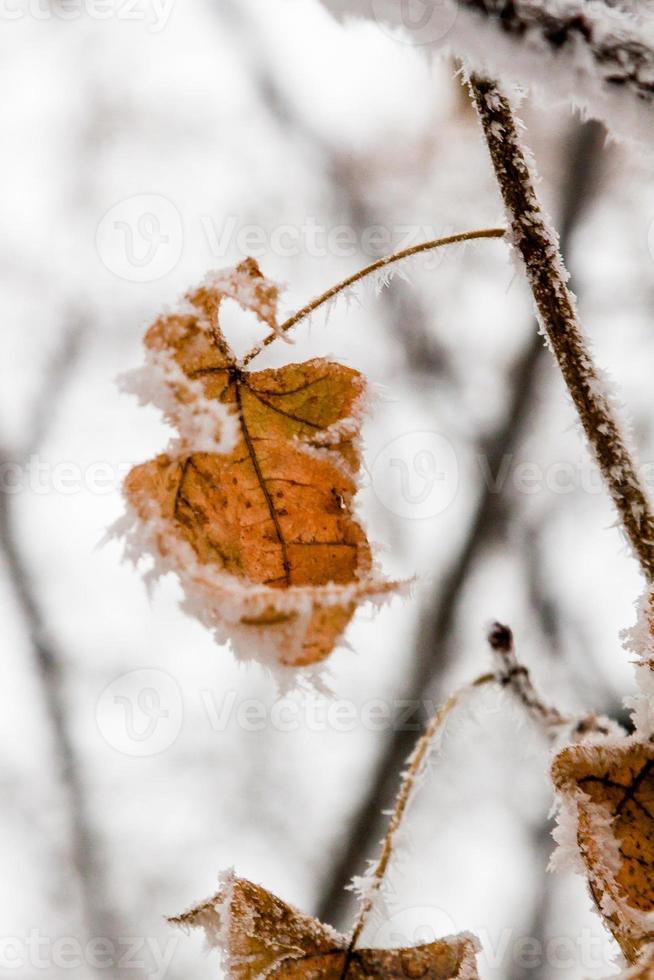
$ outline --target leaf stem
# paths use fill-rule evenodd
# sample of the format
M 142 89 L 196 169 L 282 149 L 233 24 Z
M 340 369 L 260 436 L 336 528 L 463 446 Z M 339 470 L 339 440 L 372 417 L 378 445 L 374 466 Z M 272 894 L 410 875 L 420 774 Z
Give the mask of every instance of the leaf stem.
M 443 730 L 448 717 L 466 694 L 479 687 L 497 681 L 497 675 L 491 672 L 481 676 L 452 694 L 437 711 L 429 722 L 425 731 L 416 743 L 407 764 L 382 846 L 380 856 L 372 874 L 372 884 L 362 902 L 357 919 L 352 932 L 348 951 L 350 955 L 357 945 L 374 904 L 374 900 L 380 889 L 392 855 L 396 838 L 423 766 L 436 738 Z
M 460 233 L 421 243 L 379 259 L 333 286 L 304 306 L 280 325 L 277 330 L 270 333 L 261 344 L 252 349 L 243 359 L 244 368 L 281 334 L 285 333 L 343 291 L 378 271 L 410 257 L 448 245 L 479 239 L 503 238 L 507 231 L 502 228 L 491 228 Z
M 469 81 L 471 95 L 478 112 L 499 186 L 510 222 L 512 240 L 523 261 L 542 327 L 546 334 L 626 533 L 648 582 L 654 581 L 654 515 L 622 432 L 579 323 L 575 300 L 567 285 L 568 275 L 561 256 L 557 234 L 549 225 L 534 189 L 534 182 L 519 136 L 519 128 L 508 100 L 492 80 L 473 74 Z

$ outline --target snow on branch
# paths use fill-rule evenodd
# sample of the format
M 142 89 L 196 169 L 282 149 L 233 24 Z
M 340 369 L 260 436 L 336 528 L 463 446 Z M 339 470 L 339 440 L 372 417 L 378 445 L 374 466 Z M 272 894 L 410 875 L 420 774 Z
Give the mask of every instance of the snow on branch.
M 567 285 L 568 275 L 560 254 L 558 237 L 542 210 L 536 194 L 528 155 L 521 145 L 519 126 L 510 104 L 493 80 L 474 75 L 470 79 L 471 94 L 479 115 L 511 229 L 512 243 L 522 261 L 532 293 L 540 325 L 552 349 L 629 541 L 648 582 L 654 581 L 654 516 L 614 409 L 614 403 L 597 368 L 578 319 L 575 299 Z
M 615 135 L 650 142 L 652 130 L 651 121 L 654 102 L 654 23 L 598 0 L 442 0 L 425 4 L 424 0 L 374 0 L 323 0 L 326 6 L 339 16 L 358 15 L 400 28 L 418 46 L 427 51 L 449 51 L 465 62 L 468 68 L 500 79 L 504 84 L 528 87 L 539 101 L 549 104 L 570 103 L 592 118 L 602 119 Z
M 588 2 L 584 0 L 568 0 L 553 3 L 549 0 L 460 0 L 460 8 L 486 20 L 491 28 L 513 40 L 525 50 L 519 60 L 529 57 L 529 69 L 534 70 L 534 56 L 556 62 L 557 74 L 572 73 L 572 81 L 584 88 L 586 82 L 594 82 L 599 94 L 601 86 L 606 90 L 604 97 L 608 96 L 611 89 L 626 91 L 651 108 L 654 99 L 654 29 L 639 23 L 625 12 L 601 2 Z M 553 81 L 544 63 L 544 72 L 539 81 L 549 86 Z

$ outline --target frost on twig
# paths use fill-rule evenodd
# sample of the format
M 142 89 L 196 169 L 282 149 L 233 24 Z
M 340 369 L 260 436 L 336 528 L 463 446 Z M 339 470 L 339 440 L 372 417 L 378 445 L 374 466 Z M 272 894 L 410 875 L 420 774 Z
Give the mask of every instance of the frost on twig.
M 367 281 L 372 282 L 377 293 L 388 286 L 394 276 L 406 277 L 405 265 L 415 257 L 446 246 L 482 239 L 503 238 L 506 230 L 499 228 L 489 228 L 453 234 L 439 239 L 427 241 L 381 258 L 337 283 L 312 300 L 279 325 L 274 327 L 262 343 L 254 347 L 244 358 L 242 365 L 246 366 L 279 336 L 283 336 L 301 322 L 308 319 L 321 307 L 326 307 L 328 315 L 337 297 L 344 295 L 348 299 L 352 297 L 352 291 L 362 283 Z
M 488 674 L 453 693 L 432 717 L 423 734 L 418 740 L 409 758 L 381 848 L 379 859 L 369 869 L 366 875 L 355 879 L 352 888 L 358 893 L 361 900 L 360 908 L 350 941 L 350 950 L 355 949 L 378 899 L 384 900 L 382 891 L 390 862 L 395 852 L 399 833 L 409 806 L 422 781 L 431 754 L 439 748 L 439 744 L 443 737 L 447 721 L 454 710 L 460 708 L 479 687 L 494 680 L 493 675 Z
M 512 630 L 506 625 L 494 623 L 488 635 L 488 641 L 493 653 L 497 671 L 495 677 L 498 683 L 512 694 L 547 737 L 554 741 L 565 739 L 580 740 L 591 734 L 606 735 L 616 730 L 614 724 L 608 719 L 599 717 L 593 714 L 579 717 L 564 714 L 556 707 L 545 702 L 537 692 L 528 670 L 518 659 L 516 655 Z
M 522 147 L 512 109 L 508 101 L 492 80 L 474 75 L 470 79 L 471 93 L 481 121 L 510 225 L 513 245 L 522 259 L 542 330 L 546 334 L 628 538 L 648 580 L 654 580 L 654 517 L 608 395 L 579 324 L 575 300 L 567 285 L 568 276 L 559 251 L 558 238 L 545 216 L 536 195 L 527 157 Z
M 235 269 L 212 274 L 200 288 L 190 293 L 181 311 L 159 318 L 146 334 L 147 364 L 140 377 L 142 396 L 160 406 L 179 434 L 164 454 L 131 470 L 124 484 L 129 510 L 115 531 L 125 539 L 128 557 L 137 562 L 145 551 L 155 560 L 150 578 L 174 571 L 184 588 L 184 609 L 212 629 L 219 642 L 230 641 L 237 656 L 276 666 L 309 666 L 327 657 L 341 637 L 359 603 L 369 600 L 379 603 L 399 587 L 377 574 L 369 542 L 352 512 L 360 460 L 359 432 L 366 401 L 366 380 L 358 372 L 321 358 L 262 372 L 247 372 L 234 356 L 220 329 L 220 304 L 229 297 L 270 326 L 276 326 L 277 287 L 265 279 L 252 259 Z

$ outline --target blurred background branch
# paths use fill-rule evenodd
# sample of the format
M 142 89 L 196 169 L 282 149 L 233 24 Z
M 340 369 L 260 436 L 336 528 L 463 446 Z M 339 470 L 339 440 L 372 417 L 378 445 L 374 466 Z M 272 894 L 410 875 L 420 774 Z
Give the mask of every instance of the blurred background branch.
M 0 491 L 0 547 L 32 647 L 34 662 L 51 731 L 56 770 L 63 788 L 70 838 L 63 846 L 61 877 L 67 884 L 69 878 L 68 860 L 74 870 L 79 891 L 83 929 L 88 941 L 94 937 L 113 937 L 116 933 L 112 901 L 107 890 L 101 840 L 96 832 L 86 791 L 85 778 L 75 744 L 72 705 L 67 691 L 66 660 L 47 623 L 23 547 L 13 504 L 16 497 L 3 481 Z M 0 451 L 0 467 L 12 466 L 26 472 L 43 445 L 71 376 L 76 369 L 88 326 L 86 317 L 73 309 L 69 321 L 44 373 L 41 388 L 34 402 L 31 421 L 24 448 L 18 452 Z M 73 898 L 66 884 L 67 899 Z

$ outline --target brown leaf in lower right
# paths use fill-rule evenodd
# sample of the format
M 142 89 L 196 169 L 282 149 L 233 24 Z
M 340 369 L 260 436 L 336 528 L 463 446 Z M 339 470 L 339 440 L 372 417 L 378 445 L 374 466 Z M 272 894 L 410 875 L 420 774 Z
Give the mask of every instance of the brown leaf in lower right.
M 654 746 L 651 742 L 630 737 L 605 739 L 601 742 L 576 744 L 565 748 L 554 760 L 552 773 L 555 786 L 563 799 L 564 826 L 575 830 L 578 852 L 586 868 L 591 892 L 597 908 L 630 964 L 635 964 L 654 939 Z M 654 976 L 654 972 L 644 972 L 642 976 Z

